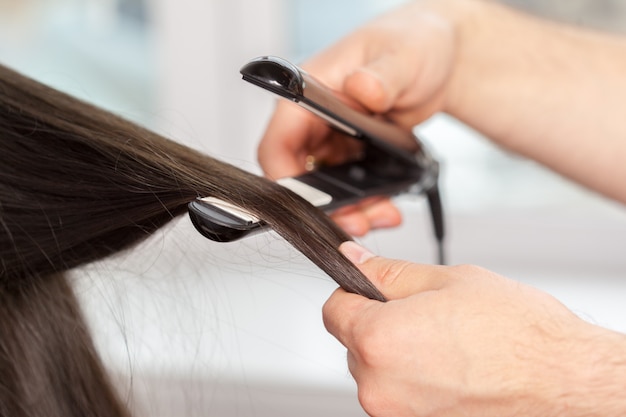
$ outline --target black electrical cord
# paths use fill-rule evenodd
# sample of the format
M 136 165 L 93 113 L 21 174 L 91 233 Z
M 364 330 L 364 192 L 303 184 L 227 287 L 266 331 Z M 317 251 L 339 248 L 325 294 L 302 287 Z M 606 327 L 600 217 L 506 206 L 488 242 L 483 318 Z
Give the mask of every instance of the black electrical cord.
M 445 265 L 446 261 L 444 243 L 444 222 L 443 209 L 438 185 L 436 184 L 426 192 L 431 214 L 434 234 L 436 239 L 437 247 L 437 260 L 440 265 Z

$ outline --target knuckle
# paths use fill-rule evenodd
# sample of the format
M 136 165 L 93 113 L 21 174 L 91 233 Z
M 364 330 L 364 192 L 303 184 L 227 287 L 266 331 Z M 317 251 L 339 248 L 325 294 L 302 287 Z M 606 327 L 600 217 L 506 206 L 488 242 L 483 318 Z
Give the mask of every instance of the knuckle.
M 376 384 L 366 382 L 358 383 L 358 400 L 364 410 L 370 415 L 374 416 L 387 414 L 390 408 L 384 394 Z
M 479 266 L 471 264 L 463 264 L 450 267 L 450 271 L 452 271 L 456 277 L 462 278 L 473 277 L 477 276 L 484 275 L 489 272 L 487 270 Z
M 370 384 L 362 383 L 358 385 L 358 398 L 359 402 L 363 408 L 368 414 L 372 415 L 376 415 L 375 411 L 378 407 L 378 403 L 379 401 L 376 394 L 374 390 L 372 389 Z
M 335 308 L 334 303 L 332 298 L 330 299 L 329 299 L 323 304 L 322 309 L 322 314 L 323 322 L 327 330 L 330 330 L 329 326 L 331 325 L 332 319 L 334 316 Z
M 370 369 L 377 368 L 384 366 L 385 357 L 385 353 L 388 349 L 388 336 L 384 326 L 379 321 L 367 322 L 363 322 L 353 327 L 353 337 L 357 342 L 354 347 L 353 352 L 363 366 Z
M 410 264 L 406 262 L 400 261 L 392 261 L 385 264 L 379 272 L 378 275 L 379 281 L 383 288 L 393 287 L 405 273 Z
M 325 327 L 331 334 L 336 335 L 339 329 L 338 318 L 342 317 L 341 311 L 342 311 L 337 300 L 336 294 L 334 294 L 322 305 L 322 317 L 323 323 Z

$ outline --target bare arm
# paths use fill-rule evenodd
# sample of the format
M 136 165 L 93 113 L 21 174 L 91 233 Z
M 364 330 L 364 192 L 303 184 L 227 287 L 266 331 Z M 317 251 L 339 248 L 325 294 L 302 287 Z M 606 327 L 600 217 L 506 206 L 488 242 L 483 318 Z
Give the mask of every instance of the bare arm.
M 450 84 L 444 110 L 475 128 L 505 147 L 536 160 L 572 179 L 626 204 L 626 77 L 626 38 L 585 30 L 538 19 L 489 2 L 476 2 L 458 22 L 457 38 L 459 42 L 457 62 Z
M 478 130 L 500 145 L 531 158 L 584 185 L 626 204 L 626 188 L 622 183 L 626 177 L 626 104 L 626 39 L 542 20 L 487 0 L 416 0 L 374 20 L 308 61 L 305 66 L 308 71 L 374 113 L 382 113 L 408 129 L 438 112 L 446 112 Z M 280 103 L 259 146 L 259 162 L 269 176 L 276 178 L 302 171 L 308 154 L 325 160 L 330 155 L 339 159 L 349 157 L 350 150 L 339 147 L 322 122 L 287 103 Z M 397 225 L 399 213 L 387 202 L 384 206 L 364 206 L 336 219 L 354 234 L 363 234 L 373 227 Z
M 475 266 L 445 267 L 413 264 L 374 256 L 350 241 L 340 248 L 390 300 L 383 304 L 337 289 L 324 306 L 324 321 L 328 330 L 348 349 L 348 365 L 357 383 L 362 406 L 373 417 L 401 416 L 564 417 L 618 417 L 626 414 L 626 336 L 590 324 L 582 320 L 549 295 Z

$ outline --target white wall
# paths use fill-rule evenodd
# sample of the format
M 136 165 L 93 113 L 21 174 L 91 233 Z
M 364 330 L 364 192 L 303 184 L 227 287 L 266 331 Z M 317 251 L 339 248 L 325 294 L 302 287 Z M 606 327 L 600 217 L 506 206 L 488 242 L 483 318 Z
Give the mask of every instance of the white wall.
M 241 80 L 239 68 L 249 60 L 260 55 L 282 55 L 285 51 L 284 1 L 280 0 L 231 0 L 227 1 L 169 0 L 152 0 L 157 50 L 157 79 L 158 109 L 157 128 L 185 143 L 237 164 L 248 170 L 256 170 L 256 145 L 273 106 L 274 97 Z

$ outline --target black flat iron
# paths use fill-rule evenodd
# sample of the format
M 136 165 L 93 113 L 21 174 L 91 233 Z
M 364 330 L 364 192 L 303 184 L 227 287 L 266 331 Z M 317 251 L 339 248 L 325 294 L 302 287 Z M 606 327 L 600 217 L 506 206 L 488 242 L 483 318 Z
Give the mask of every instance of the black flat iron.
M 339 100 L 333 92 L 303 70 L 283 59 L 271 56 L 264 56 L 251 60 L 240 71 L 244 80 L 292 101 L 314 113 L 326 121 L 334 128 L 348 136 L 363 142 L 363 150 L 360 158 L 337 165 L 329 166 L 323 165 L 296 177 L 282 179 L 277 182 L 303 197 L 313 205 L 327 212 L 352 204 L 371 196 L 394 196 L 402 194 L 425 194 L 429 202 L 439 253 L 439 263 L 444 264 L 443 247 L 444 228 L 442 208 L 438 188 L 439 166 L 414 134 L 378 117 L 368 115 L 353 109 Z M 210 239 L 221 242 L 229 242 L 262 230 L 267 226 L 262 220 L 227 202 L 208 196 L 189 203 L 189 212 L 192 222 L 201 234 Z

